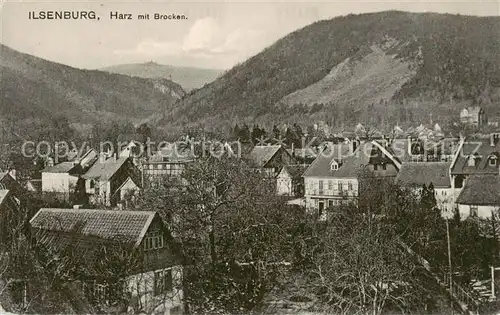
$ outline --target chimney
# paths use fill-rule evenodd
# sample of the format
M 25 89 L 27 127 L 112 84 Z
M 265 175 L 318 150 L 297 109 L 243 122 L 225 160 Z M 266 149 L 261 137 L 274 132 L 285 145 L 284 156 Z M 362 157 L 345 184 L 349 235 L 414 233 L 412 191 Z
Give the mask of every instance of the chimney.
M 117 158 L 117 153 L 115 153 L 115 155 L 114 153 L 112 157 L 114 162 L 116 162 Z

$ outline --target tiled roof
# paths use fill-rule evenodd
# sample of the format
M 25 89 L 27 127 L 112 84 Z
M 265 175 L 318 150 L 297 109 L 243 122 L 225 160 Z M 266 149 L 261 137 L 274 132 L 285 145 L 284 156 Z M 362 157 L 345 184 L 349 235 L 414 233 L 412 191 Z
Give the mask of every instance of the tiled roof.
M 449 169 L 452 162 L 404 162 L 396 178 L 396 182 L 405 185 L 414 185 L 418 186 L 429 185 L 431 182 L 435 188 L 447 188 L 451 187 Z
M 467 180 L 463 189 L 457 199 L 456 204 L 474 205 L 500 206 L 500 175 L 472 175 Z
M 305 172 L 303 176 L 306 177 L 336 177 L 341 178 L 352 177 L 356 177 L 358 170 L 369 163 L 373 146 L 373 144 L 369 142 L 363 143 L 358 146 L 355 152 L 351 151 L 352 145 L 350 144 L 341 144 L 327 148 L 318 155 L 318 156 Z M 337 170 L 331 170 L 331 163 L 333 160 L 337 161 L 341 161 L 340 166 Z
M 476 174 L 499 174 L 499 166 L 489 166 L 489 157 L 496 153 L 496 157 L 500 157 L 500 142 L 493 146 L 492 147 L 489 138 L 481 138 L 479 139 L 468 139 L 464 144 L 455 163 L 452 168 L 452 174 L 456 175 L 461 174 L 469 175 Z M 474 166 L 469 166 L 468 160 L 473 156 L 477 156 L 479 162 Z
M 109 158 L 103 162 L 97 161 L 82 177 L 86 179 L 94 179 L 98 178 L 102 180 L 109 180 L 120 168 L 129 158 Z
M 117 239 L 128 242 L 135 242 L 136 245 L 141 242 L 151 223 L 157 212 L 149 211 L 134 211 L 112 210 L 88 209 L 69 209 L 41 208 L 30 221 L 31 227 L 56 232 L 71 232 L 81 224 L 84 226 L 78 231 L 81 235 L 98 237 L 109 240 L 115 240 Z
M 273 157 L 281 148 L 281 146 L 277 145 L 271 145 L 267 146 L 255 146 L 250 153 L 249 158 L 259 167 L 264 167 Z
M 80 165 L 76 165 L 72 162 L 61 162 L 59 164 L 45 168 L 42 172 L 47 173 L 68 173 L 76 171 L 79 166 Z

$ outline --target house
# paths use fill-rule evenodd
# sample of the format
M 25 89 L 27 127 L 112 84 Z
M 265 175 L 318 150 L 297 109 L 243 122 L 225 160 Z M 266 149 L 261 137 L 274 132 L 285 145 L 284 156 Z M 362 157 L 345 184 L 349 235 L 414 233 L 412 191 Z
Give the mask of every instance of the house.
M 475 127 L 480 128 L 486 124 L 487 124 L 487 117 L 486 117 L 484 109 L 478 106 L 469 106 L 468 108 L 464 108 L 460 113 L 460 122 L 463 124 L 470 125 Z
M 62 199 L 68 201 L 71 195 L 76 191 L 79 178 L 83 174 L 96 162 L 98 155 L 94 149 L 91 149 L 81 156 L 77 153 L 70 155 L 69 161 L 62 162 L 55 165 L 49 164 L 42 172 L 42 192 L 54 193 Z
M 70 199 L 70 195 L 75 191 L 78 179 L 83 171 L 81 167 L 78 163 L 66 161 L 68 162 L 62 162 L 56 165 L 50 165 L 42 171 L 42 192 L 54 193 L 58 195 L 61 199 L 68 200 Z
M 401 165 L 400 161 L 392 155 L 388 147 L 376 141 L 360 143 L 359 146 L 356 141 L 350 144 L 340 144 L 333 146 L 328 146 L 307 169 L 304 174 L 306 208 L 317 210 L 322 217 L 326 208 L 334 207 L 349 201 L 356 200 L 359 195 L 359 185 L 358 176 L 360 171 L 365 170 L 369 170 L 376 176 L 390 178 L 394 178 L 397 174 Z
M 400 170 L 395 180 L 397 184 L 414 188 L 418 191 L 421 191 L 423 185 L 429 186 L 432 183 L 435 192 L 435 196 L 438 208 L 442 211 L 442 216 L 448 218 L 453 216 L 454 202 L 450 171 L 451 162 L 429 162 L 425 163 L 413 162 L 403 162 Z
M 181 313 L 183 294 L 181 282 L 183 272 L 174 245 L 159 215 L 152 211 L 120 211 L 96 209 L 63 209 L 41 208 L 30 221 L 32 233 L 38 242 L 56 251 L 72 249 L 74 254 L 84 258 L 76 261 L 82 271 L 76 280 L 81 286 L 88 299 L 103 304 L 112 304 L 117 292 L 129 295 L 135 309 L 140 308 L 144 313 L 167 314 Z M 115 271 L 116 265 L 120 265 L 121 271 L 118 277 Z
M 493 212 L 500 210 L 500 176 L 492 174 L 482 174 L 480 175 L 473 175 L 467 180 L 456 201 L 461 219 L 465 219 L 469 217 L 473 217 L 490 218 Z
M 500 136 L 496 134 L 492 134 L 488 137 L 462 139 L 451 165 L 452 186 L 454 193 L 454 197 L 457 198 L 464 186 L 466 181 L 470 176 L 477 175 L 500 175 Z
M 180 176 L 184 169 L 187 163 L 189 163 L 195 160 L 196 156 L 191 146 L 181 143 L 171 143 L 166 146 L 159 149 L 150 159 L 143 161 L 143 168 L 144 176 L 151 179 L 155 179 L 167 176 Z
M 265 146 L 255 146 L 250 153 L 248 157 L 250 164 L 256 168 L 263 170 L 270 175 L 275 176 L 280 170 L 283 166 L 287 165 L 296 164 L 296 162 L 292 155 L 280 145 L 269 145 Z
M 453 138 L 444 138 L 437 140 L 414 138 L 408 135 L 407 139 L 395 139 L 390 145 L 395 157 L 405 162 L 451 162 L 458 147 L 459 139 Z
M 304 196 L 304 180 L 302 176 L 308 165 L 297 164 L 295 165 L 289 165 L 283 166 L 277 175 L 277 195 L 300 197 Z
M 99 159 L 86 173 L 81 176 L 85 181 L 85 191 L 89 198 L 90 204 L 100 204 L 110 206 L 114 206 L 123 201 L 126 195 L 134 192 L 142 186 L 140 178 L 140 171 L 134 164 L 131 158 L 117 158 L 116 155 L 109 157 L 102 153 Z

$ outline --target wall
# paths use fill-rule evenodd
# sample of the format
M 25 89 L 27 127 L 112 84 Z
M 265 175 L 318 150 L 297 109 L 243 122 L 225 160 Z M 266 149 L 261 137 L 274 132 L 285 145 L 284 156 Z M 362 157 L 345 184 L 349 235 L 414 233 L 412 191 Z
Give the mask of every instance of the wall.
M 68 173 L 48 173 L 44 172 L 42 175 L 42 191 L 47 192 L 54 192 L 69 193 L 75 188 L 78 177 L 69 175 Z
M 276 180 L 277 182 L 277 194 L 280 195 L 292 196 L 293 194 L 293 190 L 292 179 L 288 173 L 284 170 L 282 170 L 278 175 Z
M 321 177 L 304 177 L 305 186 L 306 208 L 318 209 L 318 200 L 326 200 L 325 208 L 328 207 L 328 200 L 333 199 L 335 200 L 333 204 L 334 206 L 341 199 L 358 197 L 359 184 L 357 178 L 343 178 Z M 321 192 L 319 182 L 323 180 L 323 189 Z M 339 190 L 339 183 L 342 183 L 342 191 Z M 349 182 L 352 186 L 352 190 L 349 190 Z
M 478 217 L 483 218 L 490 218 L 492 213 L 492 212 L 500 210 L 500 206 L 477 206 L 478 210 Z M 470 210 L 470 205 L 467 205 L 459 204 L 458 207 L 460 215 L 460 220 L 465 220 L 468 216 L 469 218 Z
M 140 305 L 139 309 L 147 311 L 144 313 L 155 314 L 161 314 L 170 315 L 177 314 L 177 312 L 173 312 L 172 308 L 183 309 L 182 271 L 182 266 L 172 266 L 171 269 L 172 270 L 173 290 L 157 296 L 154 295 L 154 277 L 155 271 L 160 271 L 161 269 L 153 271 L 141 273 L 128 277 L 128 286 L 132 293 L 132 301 L 134 301 Z

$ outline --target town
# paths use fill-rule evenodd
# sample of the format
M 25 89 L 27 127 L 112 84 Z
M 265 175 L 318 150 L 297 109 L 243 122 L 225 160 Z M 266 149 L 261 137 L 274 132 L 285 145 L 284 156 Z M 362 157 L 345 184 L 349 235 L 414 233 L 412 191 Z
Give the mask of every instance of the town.
M 1 6 L 0 75 L 0 314 L 253 315 L 434 315 L 439 314 L 500 315 L 500 21 L 497 2 L 402 1 L 370 2 L 227 1 L 163 2 L 159 1 L 63 2 L 6 1 Z
M 41 153 L 42 146 L 24 146 L 24 165 L 16 168 L 16 161 L 8 161 L 0 176 L 0 207 L 2 215 L 2 307 L 21 312 L 162 312 L 166 314 L 258 311 L 273 313 L 283 309 L 316 312 L 344 312 L 346 307 L 381 314 L 389 310 L 403 309 L 432 314 L 447 308 L 463 314 L 482 314 L 497 309 L 500 263 L 497 232 L 500 206 L 500 134 L 497 121 L 491 120 L 480 106 L 472 106 L 457 113 L 456 136 L 432 122 L 403 130 L 399 125 L 386 133 L 359 124 L 351 130 L 331 134 L 324 123 L 302 129 L 298 124 L 275 126 L 268 132 L 258 126 L 235 126 L 227 139 L 216 139 L 209 133 L 187 134 L 174 142 L 161 142 L 155 147 L 149 127 L 144 125 L 115 152 L 111 141 L 71 147 L 58 145 Z M 358 281 L 384 296 L 358 297 Z M 341 258 L 337 250 L 357 246 Z M 390 254 L 394 261 L 385 261 L 384 254 Z M 422 285 L 433 288 L 425 291 L 417 290 Z M 358 272 L 367 273 L 358 279 Z

